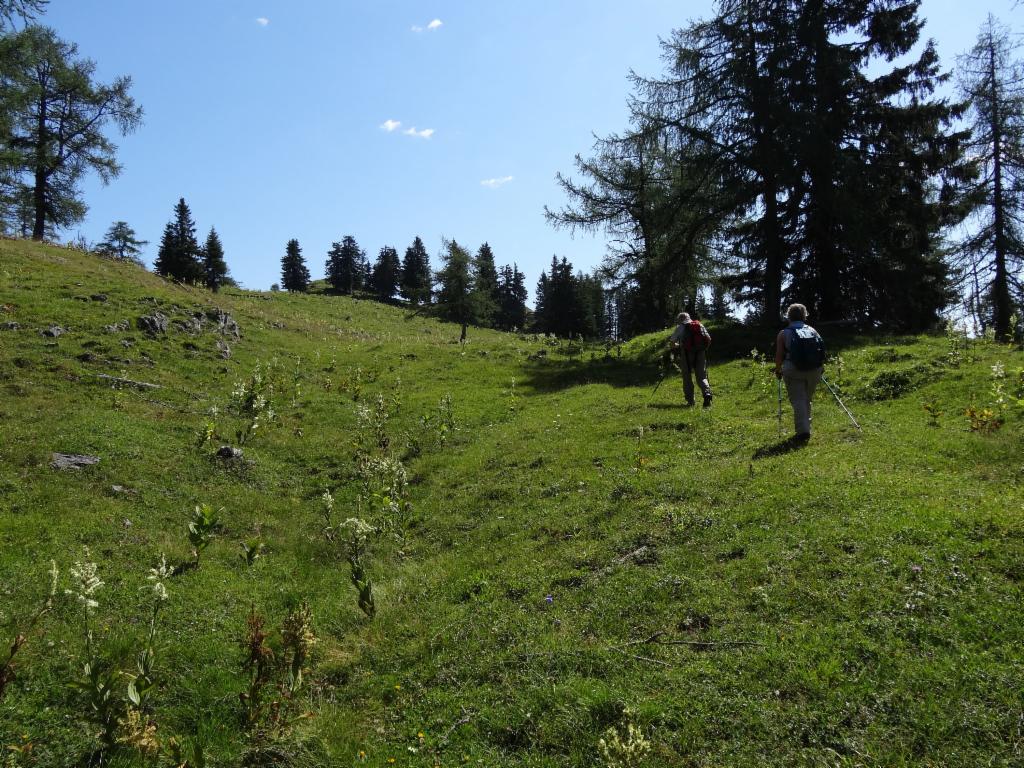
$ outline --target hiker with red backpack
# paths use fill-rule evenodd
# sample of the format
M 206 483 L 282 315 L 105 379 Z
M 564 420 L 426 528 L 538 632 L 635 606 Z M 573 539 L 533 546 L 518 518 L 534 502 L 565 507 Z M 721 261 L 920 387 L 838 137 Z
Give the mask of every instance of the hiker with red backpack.
M 825 347 L 822 338 L 814 328 L 807 324 L 807 308 L 801 304 L 791 304 L 787 310 L 788 326 L 778 333 L 776 340 L 775 369 L 776 377 L 784 381 L 794 415 L 795 434 L 793 438 L 794 442 L 806 442 L 811 437 L 811 403 L 816 387 L 822 378 L 825 359 Z
M 678 353 L 680 369 L 682 373 L 685 398 L 688 406 L 694 406 L 694 386 L 692 378 L 694 373 L 703 396 L 703 407 L 708 408 L 712 403 L 712 392 L 707 376 L 706 352 L 711 342 L 711 337 L 707 330 L 696 317 L 692 318 L 689 313 L 683 312 L 677 316 L 677 326 L 669 340 L 672 351 Z

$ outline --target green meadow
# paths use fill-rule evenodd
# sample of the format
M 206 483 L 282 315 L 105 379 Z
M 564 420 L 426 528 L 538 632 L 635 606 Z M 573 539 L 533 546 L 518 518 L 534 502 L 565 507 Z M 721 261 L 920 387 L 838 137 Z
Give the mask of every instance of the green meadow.
M 0 250 L 0 766 L 98 766 L 1018 766 L 1024 764 L 1024 372 L 1021 349 L 952 332 L 910 337 L 831 337 L 827 376 L 863 428 L 858 430 L 823 386 L 816 397 L 813 440 L 795 449 L 788 402 L 779 425 L 776 382 L 764 360 L 773 336 L 736 325 L 711 328 L 712 409 L 685 409 L 678 374 L 658 368 L 665 332 L 606 347 L 471 328 L 464 346 L 458 328 L 405 308 L 344 297 L 183 288 L 140 269 L 71 250 L 4 240 Z M 55 453 L 98 456 L 98 463 L 67 471 L 51 467 Z M 160 312 L 166 331 L 140 331 L 138 318 Z

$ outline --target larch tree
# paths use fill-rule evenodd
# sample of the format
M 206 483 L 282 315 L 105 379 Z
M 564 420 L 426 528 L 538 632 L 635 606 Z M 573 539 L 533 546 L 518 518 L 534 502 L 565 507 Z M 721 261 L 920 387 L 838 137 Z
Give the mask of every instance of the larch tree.
M 0 0 L 0 32 L 7 26 L 13 26 L 16 20 L 20 20 L 26 23 L 30 22 L 40 15 L 44 13 L 49 0 Z
M 969 102 L 972 134 L 967 151 L 980 169 L 971 192 L 977 207 L 968 223 L 968 234 L 958 243 L 972 308 L 985 326 L 990 324 L 1000 339 L 1012 334 L 1011 319 L 1014 310 L 1024 307 L 1021 273 L 1024 262 L 1024 64 L 1016 57 L 1019 47 L 1006 27 L 989 14 L 973 48 L 959 60 L 958 81 L 961 93 Z
M 135 231 L 125 221 L 116 221 L 107 231 L 103 240 L 96 247 L 97 252 L 112 258 L 123 261 L 129 261 L 141 265 L 140 255 L 142 251 L 142 246 L 148 245 L 148 241 L 138 239 Z
M 443 319 L 461 325 L 460 342 L 466 342 L 468 324 L 477 324 L 481 317 L 477 296 L 474 290 L 474 280 L 471 254 L 454 240 L 447 240 L 443 242 L 442 268 L 436 275 L 438 287 L 435 311 Z
M 105 184 L 122 171 L 116 157 L 117 147 L 105 133 L 111 123 L 125 136 L 141 124 L 142 110 L 130 95 L 131 78 L 123 75 L 107 85 L 95 81 L 96 65 L 92 60 L 79 58 L 76 45 L 61 40 L 52 29 L 31 25 L 20 32 L 0 37 L 0 88 L 6 120 L 3 133 L 2 160 L 6 166 L 6 184 L 30 190 L 32 206 L 32 238 L 42 240 L 50 227 L 63 228 L 83 219 L 87 208 L 80 194 L 80 182 L 87 172 L 95 172 Z

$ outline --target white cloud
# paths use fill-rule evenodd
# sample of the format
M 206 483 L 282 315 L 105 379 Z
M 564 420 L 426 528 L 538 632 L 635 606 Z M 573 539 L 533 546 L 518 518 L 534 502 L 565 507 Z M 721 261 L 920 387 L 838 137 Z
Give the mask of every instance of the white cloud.
M 430 128 L 418 130 L 414 127 L 411 127 L 403 132 L 406 135 L 414 137 L 428 139 L 435 133 L 434 129 Z
M 433 19 L 424 27 L 417 25 L 413 25 L 410 30 L 416 33 L 421 33 L 425 31 L 434 31 L 443 26 L 443 22 L 439 19 Z
M 270 22 L 269 18 L 263 17 L 259 17 L 254 20 L 259 26 L 264 27 L 268 26 Z
M 479 183 L 483 186 L 491 189 L 495 189 L 512 181 L 514 177 L 510 175 L 507 176 L 483 180 Z
M 401 124 L 401 122 L 395 120 L 389 119 L 380 125 L 380 128 L 390 133 L 397 129 Z

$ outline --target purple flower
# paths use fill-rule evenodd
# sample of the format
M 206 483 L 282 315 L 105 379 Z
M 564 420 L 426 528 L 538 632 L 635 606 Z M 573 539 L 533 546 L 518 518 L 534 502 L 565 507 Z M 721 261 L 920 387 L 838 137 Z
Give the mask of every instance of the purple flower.
M 544 597 L 546 603 L 551 604 L 553 603 L 553 597 L 550 593 Z

